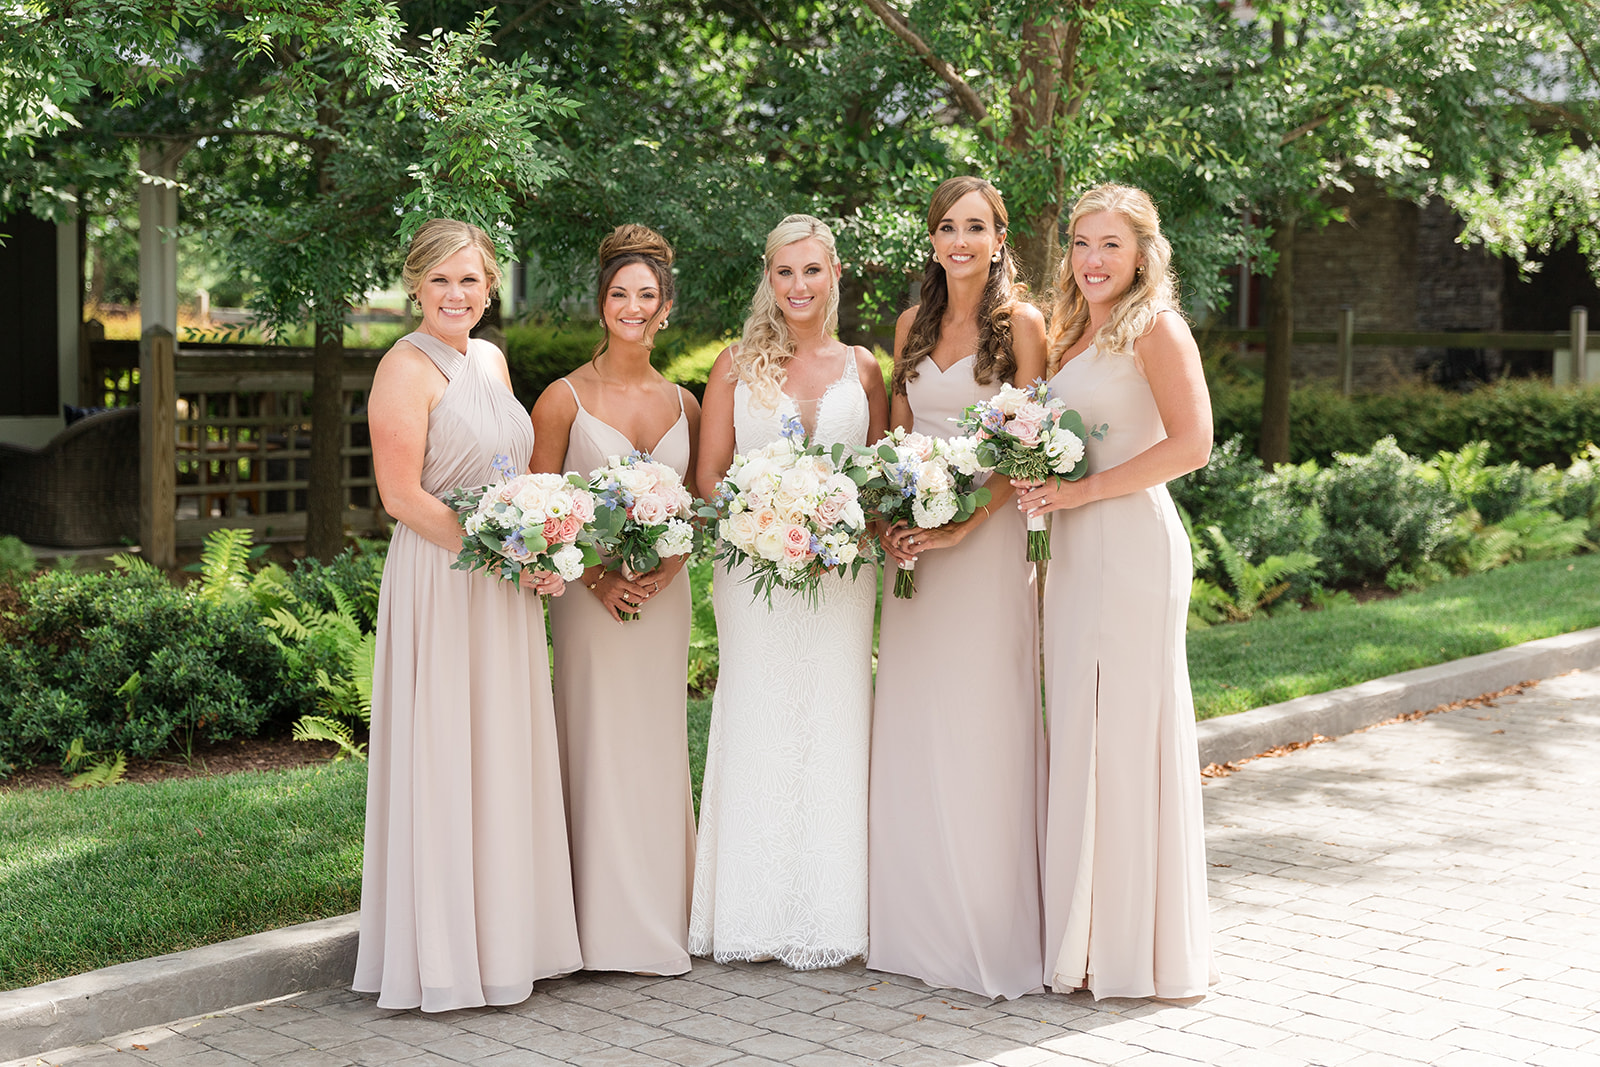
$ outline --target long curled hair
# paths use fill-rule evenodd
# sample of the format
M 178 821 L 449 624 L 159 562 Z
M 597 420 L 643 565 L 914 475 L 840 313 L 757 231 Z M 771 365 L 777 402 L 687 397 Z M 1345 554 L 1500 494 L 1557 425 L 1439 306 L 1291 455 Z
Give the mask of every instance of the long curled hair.
M 795 352 L 795 346 L 769 277 L 774 257 L 784 248 L 796 242 L 809 239 L 816 240 L 824 249 L 827 261 L 829 289 L 824 306 L 824 334 L 831 337 L 837 333 L 840 296 L 837 274 L 839 263 L 834 234 L 823 221 L 811 215 L 793 214 L 784 218 L 767 236 L 764 255 L 764 268 L 744 324 L 740 343 L 731 356 L 736 378 L 746 383 L 758 407 L 775 411 L 782 387 L 786 379 L 785 365 Z
M 1157 315 L 1164 310 L 1178 310 L 1176 279 L 1171 267 L 1171 245 L 1160 230 L 1158 210 L 1146 191 L 1133 187 L 1109 183 L 1091 189 L 1076 202 L 1069 217 L 1067 251 L 1058 271 L 1048 336 L 1049 372 L 1059 369 L 1064 352 L 1083 336 L 1089 324 L 1089 306 L 1077 284 L 1072 253 L 1079 222 L 1089 215 L 1110 211 L 1120 215 L 1134 232 L 1137 248 L 1145 259 L 1127 291 L 1120 297 L 1094 338 L 1103 352 L 1132 353 L 1135 341 L 1151 328 Z
M 1012 347 L 1012 317 L 1027 288 L 1017 281 L 1017 270 L 1008 242 L 999 247 L 999 259 L 990 263 L 988 276 L 977 314 L 979 333 L 973 372 L 977 383 L 987 385 L 996 379 L 1008 382 L 1015 374 L 1016 362 Z M 932 353 L 938 342 L 943 316 L 948 304 L 948 283 L 944 268 L 931 252 L 922 277 L 920 302 L 904 346 L 893 365 L 892 390 L 895 395 L 904 394 L 907 384 L 918 376 L 917 366 Z M 958 200 L 972 191 L 979 191 L 990 207 L 996 232 L 1003 237 L 1008 229 L 1008 213 L 999 191 L 989 181 L 973 176 L 960 176 L 946 180 L 937 188 L 930 203 L 927 225 L 930 237 Z
M 599 245 L 599 272 L 596 296 L 596 306 L 603 324 L 606 294 L 617 273 L 626 266 L 636 263 L 645 265 L 655 276 L 661 299 L 657 312 L 645 325 L 647 345 L 653 345 L 655 329 L 666 316 L 675 295 L 675 283 L 673 271 L 674 251 L 664 237 L 649 227 L 637 224 L 618 225 Z M 610 336 L 608 328 L 591 354 L 591 359 L 599 357 L 609 348 Z

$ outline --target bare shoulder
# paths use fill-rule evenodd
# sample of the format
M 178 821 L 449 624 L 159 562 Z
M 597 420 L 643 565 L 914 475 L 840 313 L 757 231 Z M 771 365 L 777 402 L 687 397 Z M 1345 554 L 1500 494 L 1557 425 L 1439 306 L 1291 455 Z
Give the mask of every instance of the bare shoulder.
M 534 404 L 533 413 L 537 419 L 554 418 L 563 418 L 569 422 L 576 416 L 577 404 L 573 391 L 564 379 L 558 378 L 545 387 Z
M 429 357 L 409 341 L 399 340 L 385 353 L 375 371 L 374 380 L 375 387 L 406 388 L 417 386 L 436 380 L 442 386 L 444 380 L 442 375 Z
M 1018 301 L 1013 308 L 1011 314 L 1014 330 L 1016 325 L 1020 324 L 1029 329 L 1036 328 L 1041 334 L 1045 327 L 1045 316 L 1039 307 L 1030 300 L 1024 299 Z
M 733 363 L 739 346 L 735 343 L 727 346 L 718 354 L 708 375 L 708 386 L 732 381 L 735 377 Z
M 1174 311 L 1164 311 L 1156 316 L 1150 328 L 1136 340 L 1134 347 L 1136 354 L 1145 361 L 1181 358 L 1191 355 L 1198 356 L 1198 348 L 1188 324 L 1181 314 Z
M 691 420 L 698 418 L 700 407 L 698 399 L 693 392 L 683 385 L 675 385 L 684 410 Z

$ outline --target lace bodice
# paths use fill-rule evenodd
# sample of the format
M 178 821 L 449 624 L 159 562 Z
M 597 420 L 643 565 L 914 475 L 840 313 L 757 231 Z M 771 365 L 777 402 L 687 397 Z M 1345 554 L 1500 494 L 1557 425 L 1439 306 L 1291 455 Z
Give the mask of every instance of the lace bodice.
M 829 385 L 818 402 L 813 442 L 824 446 L 842 442 L 852 445 L 866 445 L 869 429 L 870 415 L 866 394 L 860 383 L 853 351 L 848 351 L 843 373 Z M 744 381 L 735 384 L 734 405 L 735 451 L 743 453 L 766 446 L 780 438 L 784 420 L 799 415 L 799 405 L 788 393 L 781 393 L 777 408 L 770 411 L 752 403 L 751 389 Z

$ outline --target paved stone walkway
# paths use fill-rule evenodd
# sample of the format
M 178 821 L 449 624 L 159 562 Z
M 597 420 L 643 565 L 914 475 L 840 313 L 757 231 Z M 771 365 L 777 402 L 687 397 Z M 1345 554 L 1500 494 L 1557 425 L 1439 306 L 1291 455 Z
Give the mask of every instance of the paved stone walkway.
M 340 990 L 316 992 L 142 1031 L 16 1064 L 326 1067 L 355 1064 L 629 1067 L 851 1067 L 883 1062 L 901 1067 L 1192 1064 L 1263 1065 L 1474 1064 L 1600 1065 L 1600 670 L 1549 680 L 1519 697 L 1375 729 L 1280 758 L 1259 760 L 1205 786 L 1213 918 L 1222 985 L 1192 1006 L 1050 995 L 994 1004 L 859 967 L 797 974 L 775 964 L 725 966 L 697 961 L 691 975 L 674 979 L 587 975 L 543 983 L 524 1005 L 432 1015 L 378 1010 L 372 999 Z

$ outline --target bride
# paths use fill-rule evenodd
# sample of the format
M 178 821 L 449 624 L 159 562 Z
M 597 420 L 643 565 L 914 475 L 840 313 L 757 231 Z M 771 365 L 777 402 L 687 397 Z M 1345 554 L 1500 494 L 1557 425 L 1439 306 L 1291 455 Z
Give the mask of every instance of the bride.
M 830 967 L 864 954 L 867 946 L 867 804 L 872 632 L 876 586 L 874 573 L 825 578 L 818 605 L 780 589 L 773 592 L 770 608 L 742 578 L 719 565 L 712 591 L 721 651 L 704 778 L 690 925 L 690 952 L 722 961 L 776 959 L 796 968 Z M 739 342 L 721 352 L 710 373 L 702 410 L 696 481 L 708 495 L 727 472 L 733 456 L 777 441 L 784 423 L 797 417 L 814 443 L 863 445 L 883 435 L 888 402 L 880 369 L 867 350 L 842 344 L 836 336 L 841 268 L 830 228 L 810 215 L 790 215 L 767 236 L 764 270 Z

